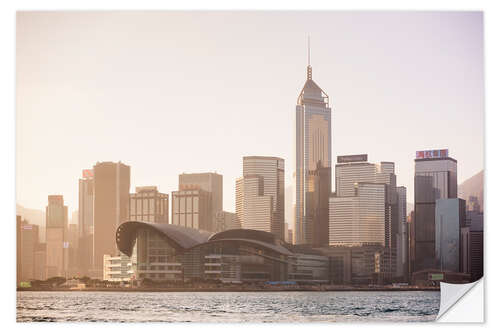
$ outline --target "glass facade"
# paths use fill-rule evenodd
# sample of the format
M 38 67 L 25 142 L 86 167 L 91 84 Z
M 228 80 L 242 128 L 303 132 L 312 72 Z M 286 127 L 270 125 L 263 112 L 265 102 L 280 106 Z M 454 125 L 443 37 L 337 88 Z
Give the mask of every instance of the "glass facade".
M 435 254 L 439 269 L 454 272 L 460 272 L 460 249 L 461 245 L 460 238 L 461 228 L 465 227 L 465 200 L 456 198 L 457 199 L 438 199 L 436 202 L 435 219 L 436 223 L 435 240 Z
M 412 269 L 414 272 L 426 269 L 437 268 L 438 264 L 435 254 L 436 218 L 436 200 L 441 199 L 457 198 L 457 162 L 452 158 L 447 157 L 445 158 L 428 158 L 415 160 L 415 184 L 414 188 L 415 194 L 415 199 L 414 230 L 415 234 L 414 255 L 415 255 L 414 264 Z
M 296 107 L 295 118 L 295 171 L 294 175 L 295 185 L 295 244 L 312 244 L 322 242 L 315 238 L 315 224 L 322 224 L 320 218 L 321 214 L 317 214 L 317 207 L 328 207 L 328 197 L 315 195 L 315 182 L 317 178 L 315 171 L 321 168 L 331 168 L 331 110 L 328 96 L 312 79 L 312 69 L 309 65 L 307 80 L 299 96 Z M 331 186 L 331 174 L 324 182 L 329 188 L 329 193 Z M 323 200 L 323 204 L 314 201 L 318 199 Z M 327 229 L 322 232 L 327 234 Z
M 243 176 L 257 175 L 262 177 L 262 195 L 268 196 L 272 197 L 272 211 L 271 232 L 281 239 L 284 239 L 284 161 L 282 158 L 262 156 L 245 156 L 243 159 Z

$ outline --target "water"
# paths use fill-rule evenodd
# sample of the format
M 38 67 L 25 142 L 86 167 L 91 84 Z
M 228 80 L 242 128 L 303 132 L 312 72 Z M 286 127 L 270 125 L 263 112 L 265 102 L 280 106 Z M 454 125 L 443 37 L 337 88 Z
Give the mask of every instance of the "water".
M 433 321 L 439 310 L 440 293 L 435 291 L 383 292 L 79 292 L 17 292 L 17 321 L 111 322 L 334 322 L 357 321 Z

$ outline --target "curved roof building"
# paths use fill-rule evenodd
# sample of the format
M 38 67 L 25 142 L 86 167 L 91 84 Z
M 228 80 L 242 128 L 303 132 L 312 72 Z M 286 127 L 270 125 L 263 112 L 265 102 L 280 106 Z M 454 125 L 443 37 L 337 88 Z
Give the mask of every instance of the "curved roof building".
M 129 221 L 120 225 L 116 232 L 116 243 L 119 250 L 131 258 L 133 275 L 135 279 L 146 278 L 154 280 L 205 279 L 218 279 L 229 282 L 254 281 L 283 281 L 287 279 L 288 257 L 293 255 L 276 236 L 268 232 L 244 229 L 236 229 L 213 233 L 170 224 L 158 224 L 145 222 Z

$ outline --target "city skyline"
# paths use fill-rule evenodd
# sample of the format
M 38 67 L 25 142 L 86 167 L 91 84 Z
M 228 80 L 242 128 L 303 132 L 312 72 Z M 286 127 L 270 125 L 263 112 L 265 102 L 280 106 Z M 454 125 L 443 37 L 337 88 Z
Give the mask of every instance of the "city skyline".
M 413 203 L 413 164 L 416 150 L 448 148 L 459 164 L 458 183 L 483 170 L 483 96 L 482 13 L 312 13 L 238 13 L 233 17 L 220 12 L 198 14 L 185 12 L 148 14 L 148 21 L 139 13 L 112 13 L 18 13 L 18 51 L 17 74 L 17 148 L 16 201 L 25 207 L 43 209 L 48 194 L 62 194 L 71 212 L 78 208 L 78 180 L 82 169 L 88 169 L 98 161 L 120 161 L 131 166 L 131 188 L 153 185 L 166 194 L 175 191 L 178 174 L 185 172 L 216 172 L 224 176 L 224 210 L 234 212 L 234 181 L 240 176 L 241 158 L 247 155 L 277 156 L 285 159 L 285 187 L 292 186 L 294 102 L 305 78 L 306 54 L 306 36 L 311 34 L 313 75 L 332 100 L 332 156 L 367 153 L 371 160 L 394 160 L 399 184 L 408 188 L 408 202 Z M 204 30 L 221 16 L 228 20 L 239 20 L 242 24 L 229 34 L 216 25 Z M 282 21 L 284 27 L 264 33 L 273 16 Z M 166 29 L 180 21 L 186 29 L 181 37 Z M 98 31 L 117 41 L 108 49 L 97 36 Z M 325 31 L 312 21 L 319 18 L 333 18 L 327 22 L 332 30 Z M 257 15 L 262 18 L 263 26 L 255 31 L 248 25 Z M 96 20 L 93 28 L 81 26 L 77 17 Z M 131 20 L 137 23 L 137 31 L 127 36 L 129 26 L 120 25 Z M 304 17 L 297 28 L 288 29 L 296 17 Z M 195 35 L 202 32 L 210 36 L 212 44 Z M 125 36 L 139 43 L 132 50 Z M 382 126 L 391 126 L 390 134 L 380 130 Z M 446 45 L 442 53 L 436 52 L 436 46 Z M 401 24 L 400 31 L 387 30 Z M 44 14 L 54 18 L 45 23 Z M 238 33 L 244 34 L 242 40 L 234 38 Z M 181 150 L 176 142 L 186 143 Z M 408 36 L 413 37 L 412 43 L 405 41 Z M 356 17 L 351 24 L 346 18 Z M 465 22 L 467 29 L 459 30 Z

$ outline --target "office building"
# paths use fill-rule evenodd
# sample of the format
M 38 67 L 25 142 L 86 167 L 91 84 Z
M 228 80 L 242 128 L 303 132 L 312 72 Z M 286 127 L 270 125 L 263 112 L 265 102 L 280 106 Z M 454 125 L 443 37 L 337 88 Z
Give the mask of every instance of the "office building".
M 78 245 L 79 237 L 79 226 L 76 224 L 70 223 L 72 224 L 68 224 L 67 237 L 67 242 L 68 246 L 67 250 L 68 254 L 68 276 L 72 277 L 73 276 L 78 276 L 80 273 L 78 265 L 79 264 L 78 251 L 79 243 Z
M 46 275 L 48 278 L 58 276 L 65 277 L 68 269 L 68 251 L 69 245 L 67 240 L 68 216 L 68 207 L 64 205 L 64 200 L 62 195 L 48 195 L 48 205 L 46 208 Z
M 398 219 L 397 248 L 397 259 L 396 276 L 403 277 L 406 282 L 408 278 L 408 263 L 409 257 L 408 250 L 409 246 L 408 244 L 408 240 L 407 211 L 407 191 L 406 187 L 402 186 L 398 186 L 396 189 L 398 198 Z
M 335 168 L 335 180 L 336 192 L 329 197 L 329 246 L 357 246 L 372 245 L 381 246 L 385 248 L 380 254 L 384 256 L 379 262 L 385 266 L 380 268 L 380 276 L 384 279 L 391 279 L 397 275 L 398 242 L 401 220 L 399 208 L 399 197 L 396 184 L 395 166 L 393 162 L 381 162 L 377 164 L 369 163 L 367 154 L 353 155 L 338 156 Z
M 94 266 L 94 250 L 93 246 L 94 234 L 94 174 L 93 169 L 86 169 L 82 171 L 82 177 L 79 181 L 78 227 L 78 275 L 83 276 L 89 276 Z
M 471 205 L 467 204 L 468 209 L 466 213 L 466 227 L 461 228 L 461 272 L 470 274 L 471 282 L 476 281 L 482 277 L 483 277 L 483 250 L 484 243 L 483 236 L 483 222 L 484 216 L 480 209 L 480 205 Z
M 329 244 L 332 246 L 346 246 L 377 245 L 384 246 L 386 239 L 385 223 L 386 217 L 385 203 L 386 191 L 385 184 L 367 183 L 357 183 L 355 187 L 355 195 L 346 197 L 334 196 L 330 197 L 330 201 L 329 212 L 330 216 L 329 237 Z
M 257 175 L 262 177 L 263 181 L 263 195 L 272 197 L 273 206 L 272 209 L 272 213 L 271 232 L 273 233 L 279 238 L 283 240 L 285 231 L 284 226 L 284 162 L 283 158 L 263 156 L 245 156 L 243 159 L 243 176 Z
M 461 272 L 460 267 L 461 239 L 461 228 L 465 227 L 466 209 L 465 200 L 456 198 L 454 199 L 440 199 L 436 200 L 435 219 L 436 223 L 435 232 L 435 252 L 437 264 L 437 268 L 442 271 Z
M 99 162 L 93 167 L 94 187 L 94 198 L 93 217 L 94 229 L 93 246 L 94 266 L 92 275 L 101 278 L 103 273 L 103 255 L 118 255 L 118 251 L 115 244 L 116 230 L 120 224 L 128 219 L 129 210 L 128 206 L 129 200 L 130 178 L 130 167 L 120 162 L 116 163 L 110 162 Z
M 397 218 L 397 206 L 396 177 L 394 173 L 394 162 L 382 162 L 378 164 L 368 163 L 366 154 L 361 155 L 354 155 L 338 156 L 335 174 L 336 192 L 329 198 L 329 245 L 342 245 L 347 246 L 372 245 L 376 244 L 382 246 L 395 247 L 393 237 L 395 233 Z
M 232 229 L 239 229 L 242 227 L 241 226 L 238 222 L 238 220 L 235 213 L 223 211 L 216 213 L 216 223 L 215 232 L 219 232 Z
M 142 187 L 136 187 L 136 193 L 131 193 L 129 201 L 129 220 L 159 223 L 169 223 L 169 198 L 168 194 L 161 193 L 158 191 L 156 186 L 144 186 Z
M 212 215 L 211 193 L 198 188 L 194 184 L 189 189 L 181 190 L 172 192 L 172 224 L 189 228 L 211 231 L 215 229 L 215 219 Z
M 439 150 L 419 151 L 416 153 L 415 166 L 415 184 L 414 182 L 415 200 L 415 219 L 414 223 L 415 233 L 415 259 L 413 272 L 428 269 L 437 268 L 437 262 L 435 256 L 435 252 L 436 244 L 435 240 L 436 230 L 436 223 L 435 219 L 436 213 L 436 200 L 441 199 L 450 199 L 457 198 L 457 161 L 448 156 L 448 150 Z
M 329 242 L 323 237 L 328 234 L 328 218 L 325 209 L 328 205 L 328 197 L 331 190 L 331 109 L 329 105 L 329 97 L 312 79 L 312 67 L 308 62 L 307 71 L 307 79 L 298 97 L 295 114 L 295 170 L 294 174 L 295 188 L 295 201 L 294 206 L 295 214 L 295 244 L 320 244 Z M 316 184 L 321 184 L 326 188 L 318 189 Z M 318 177 L 322 177 L 322 181 L 318 181 Z M 318 195 L 318 191 L 323 192 Z
M 37 280 L 45 280 L 47 279 L 46 258 L 46 243 L 38 243 L 35 249 L 34 258 L 34 279 Z
M 39 241 L 38 242 L 39 234 L 39 229 L 37 225 L 33 225 L 22 219 L 18 214 L 16 217 L 17 248 L 17 282 L 18 286 L 20 282 L 26 282 L 35 279 L 35 265 L 36 261 L 35 254 Z
M 179 191 L 194 189 L 199 189 L 208 193 L 210 205 L 208 214 L 209 214 L 212 220 L 210 223 L 206 222 L 212 229 L 209 230 L 214 231 L 216 214 L 223 210 L 223 176 L 214 172 L 208 172 L 204 173 L 184 173 L 179 175 Z
M 236 211 L 237 219 L 243 229 L 247 229 L 258 230 L 268 232 L 272 232 L 273 212 L 273 195 L 264 195 L 264 177 L 259 175 L 248 175 L 236 180 Z

